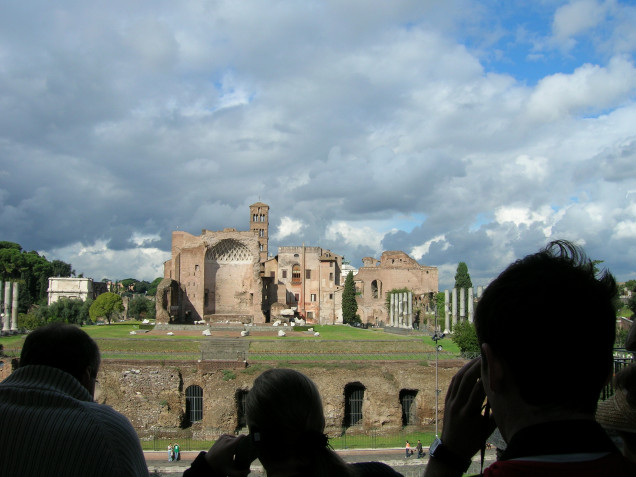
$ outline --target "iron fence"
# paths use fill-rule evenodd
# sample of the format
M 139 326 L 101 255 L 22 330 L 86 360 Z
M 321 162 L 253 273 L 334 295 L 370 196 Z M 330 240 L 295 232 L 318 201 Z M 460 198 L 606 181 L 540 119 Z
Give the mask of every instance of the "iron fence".
M 628 351 L 623 348 L 615 348 L 614 351 L 613 372 L 613 376 L 620 372 L 624 368 L 630 365 L 634 364 L 634 353 Z M 615 392 L 613 378 L 604 388 L 601 394 L 601 400 L 604 400 L 612 396 Z

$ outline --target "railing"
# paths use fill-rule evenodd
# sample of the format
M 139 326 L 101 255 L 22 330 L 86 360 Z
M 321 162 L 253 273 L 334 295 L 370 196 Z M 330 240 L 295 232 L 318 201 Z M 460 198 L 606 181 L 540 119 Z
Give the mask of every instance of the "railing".
M 403 448 L 407 439 L 414 451 L 418 438 L 422 443 L 427 448 L 435 438 L 434 428 L 427 428 L 420 430 L 408 428 L 388 434 L 377 429 L 364 431 L 355 427 L 345 428 L 338 432 L 329 434 L 329 443 L 335 450 L 352 449 L 372 449 Z M 161 451 L 168 451 L 168 445 L 178 443 L 181 451 L 196 451 L 209 449 L 215 440 L 198 440 L 187 437 L 153 437 L 140 440 L 144 450 Z
M 623 348 L 614 348 L 613 376 L 620 372 L 624 368 L 630 365 L 634 364 L 634 353 L 628 351 Z M 615 392 L 613 378 L 604 388 L 601 394 L 601 400 L 604 400 L 612 396 Z

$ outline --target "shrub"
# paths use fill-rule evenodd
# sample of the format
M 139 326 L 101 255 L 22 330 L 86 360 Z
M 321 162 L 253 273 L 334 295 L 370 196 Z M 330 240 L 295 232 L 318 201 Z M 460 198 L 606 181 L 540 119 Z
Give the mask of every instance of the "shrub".
M 222 370 L 223 376 L 222 380 L 227 381 L 232 380 L 236 378 L 236 376 L 233 371 L 229 370 Z
M 29 313 L 25 314 L 18 314 L 18 328 L 31 331 L 36 329 L 46 324 L 46 322 L 39 317 L 36 313 Z
M 458 346 L 463 354 L 470 354 L 479 353 L 480 349 L 474 325 L 467 321 L 460 321 L 454 326 L 452 339 Z

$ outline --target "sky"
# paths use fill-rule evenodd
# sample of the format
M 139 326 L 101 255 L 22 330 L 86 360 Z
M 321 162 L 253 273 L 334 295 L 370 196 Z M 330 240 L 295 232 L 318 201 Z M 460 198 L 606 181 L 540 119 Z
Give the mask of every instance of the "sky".
M 458 0 L 263 0 L 13 1 L 0 2 L 0 238 L 71 264 L 76 272 L 96 280 L 132 278 L 150 280 L 163 275 L 163 262 L 170 258 L 171 231 L 249 230 L 249 205 L 260 200 L 270 206 L 270 253 L 289 245 L 319 246 L 342 255 L 356 268 L 364 256 L 379 258 L 384 250 L 402 250 L 424 265 L 439 267 L 439 290 L 452 287 L 458 262 L 466 262 L 474 285 L 486 285 L 509 263 L 557 239 L 572 240 L 621 280 L 636 278 L 636 2 L 613 0 L 520 0 L 515 2 Z

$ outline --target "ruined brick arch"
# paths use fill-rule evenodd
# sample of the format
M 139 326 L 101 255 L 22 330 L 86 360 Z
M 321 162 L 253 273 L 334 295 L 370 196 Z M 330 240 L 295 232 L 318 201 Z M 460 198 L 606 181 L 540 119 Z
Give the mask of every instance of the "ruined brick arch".
M 206 261 L 213 261 L 219 263 L 253 263 L 253 258 L 252 254 L 246 245 L 239 241 L 234 239 L 224 239 L 208 249 L 206 253 Z
M 382 284 L 381 280 L 376 279 L 371 282 L 371 289 L 372 297 L 376 299 L 382 297 Z

